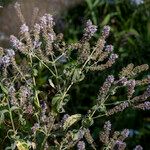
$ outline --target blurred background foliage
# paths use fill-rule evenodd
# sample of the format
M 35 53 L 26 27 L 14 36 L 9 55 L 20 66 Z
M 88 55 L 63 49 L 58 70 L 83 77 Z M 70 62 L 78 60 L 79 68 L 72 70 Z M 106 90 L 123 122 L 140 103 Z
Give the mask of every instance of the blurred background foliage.
M 108 75 L 113 74 L 117 77 L 118 72 L 125 66 L 130 63 L 134 63 L 136 65 L 140 65 L 146 63 L 150 65 L 150 0 L 143 0 L 145 1 L 137 0 L 85 0 L 82 4 L 70 10 L 65 12 L 57 22 L 56 27 L 56 32 L 63 32 L 65 36 L 65 40 L 69 42 L 76 41 L 82 36 L 84 25 L 87 19 L 91 19 L 99 28 L 99 29 L 93 40 L 97 39 L 100 35 L 100 31 L 104 25 L 111 25 L 111 34 L 107 41 L 107 43 L 114 45 L 115 52 L 119 54 L 120 57 L 114 66 L 106 71 L 98 73 L 99 72 L 92 72 L 86 76 L 86 80 L 82 81 L 79 85 L 77 85 L 70 91 L 72 99 L 68 104 L 66 109 L 68 114 L 81 113 L 85 113 L 95 102 L 99 88 L 103 83 Z M 131 132 L 130 131 L 130 136 L 127 142 L 129 149 L 131 149 L 139 143 L 143 146 L 144 150 L 149 150 L 150 146 L 149 140 L 150 138 L 150 113 L 147 111 L 137 111 L 129 109 L 110 118 L 103 118 L 95 120 L 95 125 L 91 129 L 94 137 L 98 140 L 98 134 L 105 121 L 109 119 L 112 121 L 113 126 L 115 130 L 120 130 L 124 128 L 129 128 Z M 126 98 L 123 94 L 126 89 L 121 89 L 116 96 L 111 97 L 111 101 L 125 100 Z M 0 0 L 0 5 L 5 6 L 13 0 Z M 141 89 L 137 89 L 137 94 L 140 93 Z M 141 75 L 141 77 L 145 77 L 147 73 Z

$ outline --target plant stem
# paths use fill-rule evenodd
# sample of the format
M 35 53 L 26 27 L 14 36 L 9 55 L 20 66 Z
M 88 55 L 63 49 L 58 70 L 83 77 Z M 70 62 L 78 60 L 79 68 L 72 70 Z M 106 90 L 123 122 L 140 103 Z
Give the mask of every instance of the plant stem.
M 13 130 L 15 136 L 16 132 L 15 127 L 12 114 L 11 108 L 9 103 L 8 96 L 7 99 L 6 97 L 7 101 L 9 112 L 10 117 Z

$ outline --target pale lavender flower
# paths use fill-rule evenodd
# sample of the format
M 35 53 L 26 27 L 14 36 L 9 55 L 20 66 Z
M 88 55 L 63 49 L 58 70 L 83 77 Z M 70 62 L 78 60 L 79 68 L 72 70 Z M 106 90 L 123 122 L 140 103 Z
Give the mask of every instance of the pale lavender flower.
M 85 150 L 85 142 L 83 141 L 79 141 L 77 145 L 77 149 L 80 150 Z
M 145 109 L 143 110 L 150 110 L 150 102 L 149 101 L 145 101 L 147 102 L 144 102 L 144 107 Z
M 129 87 L 135 87 L 136 83 L 135 80 L 129 80 L 127 84 Z
M 126 143 L 121 141 L 117 140 L 115 144 L 114 150 L 115 149 L 120 150 L 124 150 L 126 146 Z
M 7 54 L 9 57 L 13 57 L 15 55 L 15 51 L 12 49 L 6 49 Z
M 16 91 L 14 87 L 14 85 L 12 85 L 8 88 L 8 92 L 10 99 L 10 104 L 15 106 L 19 106 L 19 104 L 15 96 L 15 91 Z
M 6 55 L 2 57 L 2 64 L 7 65 L 11 64 L 10 63 L 10 57 L 7 55 Z
M 35 123 L 33 127 L 31 129 L 34 134 L 35 134 L 36 130 L 39 129 L 40 125 L 37 123 Z
M 111 129 L 111 123 L 112 122 L 108 121 L 106 123 L 105 121 L 104 128 L 105 131 L 110 131 Z
M 127 82 L 128 94 L 128 99 L 130 99 L 135 91 L 134 89 L 136 84 L 135 80 L 130 80 Z
M 45 114 L 47 110 L 47 104 L 44 102 L 42 102 L 41 107 L 43 116 L 44 114 L 45 116 Z
M 17 44 L 19 40 L 13 35 L 10 35 L 10 40 L 15 46 Z
M 61 121 L 62 125 L 68 118 L 69 117 L 71 116 L 67 114 L 65 114 L 62 119 Z
M 144 93 L 141 97 L 142 100 L 147 99 L 149 96 L 150 98 L 150 85 L 149 85 Z
M 36 23 L 34 26 L 34 29 L 39 33 L 41 28 L 40 25 Z
M 127 138 L 128 137 L 130 132 L 129 129 L 124 129 L 121 133 L 121 135 L 125 138 Z
M 33 112 L 33 108 L 32 104 L 29 104 L 28 106 L 23 109 L 25 109 L 25 113 L 30 114 L 34 113 Z
M 84 135 L 84 130 L 80 129 L 78 132 L 78 140 L 82 139 Z
M 54 34 L 52 33 L 48 33 L 49 38 L 51 42 L 53 42 L 55 38 L 54 39 Z
M 86 24 L 86 28 L 84 30 L 85 32 L 83 36 L 85 38 L 90 39 L 94 34 L 97 30 L 97 26 L 93 25 L 91 21 L 92 20 L 88 20 Z
M 113 54 L 110 55 L 109 61 L 115 61 L 118 57 L 118 55 L 113 53 Z
M 113 75 L 109 75 L 106 80 L 106 82 L 113 83 L 114 81 L 114 76 Z
M 10 42 L 13 44 L 11 45 L 17 49 L 21 49 L 21 48 L 23 44 L 13 35 L 10 36 Z
M 137 145 L 133 150 L 143 150 L 142 146 L 141 145 Z
M 47 18 L 47 20 L 48 24 L 52 27 L 54 24 L 54 20 L 52 15 L 48 14 L 46 14 Z
M 129 107 L 129 103 L 126 101 L 124 101 L 124 102 L 116 106 L 108 111 L 107 114 L 109 116 L 114 114 L 115 113 L 121 112 L 122 111 L 128 107 Z
M 145 101 L 145 102 L 136 106 L 133 107 L 136 108 L 144 110 L 150 110 L 150 102 L 149 101 Z
M 102 98 L 102 94 L 104 98 L 105 97 L 109 91 L 109 90 L 111 86 L 114 81 L 114 76 L 110 75 L 109 75 L 103 85 L 100 90 L 100 96 L 98 97 Z
M 150 93 L 150 84 L 147 88 L 147 90 L 146 90 L 149 95 Z
M 24 33 L 29 32 L 29 27 L 25 24 L 23 24 L 20 28 L 21 33 Z
M 40 47 L 42 43 L 43 42 L 34 41 L 33 44 L 34 48 L 36 49 Z
M 22 86 L 20 88 L 21 93 L 21 97 L 25 98 L 29 97 L 30 94 L 31 96 L 31 90 L 28 88 L 30 87 Z
M 42 27 L 47 25 L 47 20 L 46 15 L 42 16 L 40 19 L 41 27 Z
M 102 34 L 103 37 L 106 38 L 109 36 L 110 30 L 110 26 L 107 25 L 103 27 Z
M 111 53 L 109 52 L 113 52 L 114 47 L 111 45 L 107 45 L 105 49 L 105 51 Z

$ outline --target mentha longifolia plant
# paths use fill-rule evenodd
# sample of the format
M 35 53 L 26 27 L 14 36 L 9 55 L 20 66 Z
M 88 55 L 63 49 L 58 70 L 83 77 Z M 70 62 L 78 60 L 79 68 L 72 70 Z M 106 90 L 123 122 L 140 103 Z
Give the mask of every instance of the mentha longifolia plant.
M 31 149 L 42 150 L 69 150 L 74 148 L 79 150 L 92 149 L 99 149 L 99 143 L 95 142 L 89 129 L 90 126 L 94 126 L 94 120 L 103 117 L 111 116 L 123 111 L 128 108 L 147 110 L 150 110 L 150 102 L 147 100 L 150 96 L 150 86 L 147 85 L 150 83 L 150 77 L 148 76 L 141 80 L 136 80 L 137 75 L 143 71 L 148 70 L 148 65 L 144 64 L 140 66 L 128 65 L 121 70 L 117 78 L 109 74 L 99 91 L 98 96 L 93 107 L 89 110 L 87 110 L 87 115 L 77 114 L 70 114 L 65 113 L 65 108 L 70 98 L 69 91 L 72 87 L 84 79 L 90 71 L 102 71 L 112 66 L 118 57 L 118 55 L 113 52 L 113 45 L 106 45 L 106 40 L 109 35 L 110 30 L 110 26 L 104 26 L 100 37 L 94 45 L 90 44 L 90 40 L 97 30 L 97 26 L 93 25 L 91 21 L 88 20 L 85 27 L 83 36 L 78 42 L 69 44 L 64 41 L 62 34 L 56 34 L 53 29 L 54 25 L 53 17 L 49 14 L 45 14 L 31 29 L 26 25 L 25 20 L 21 12 L 20 5 L 16 2 L 15 7 L 22 23 L 20 30 L 20 39 L 12 35 L 11 34 L 10 39 L 13 48 L 9 49 L 0 48 L 0 118 L 0 127 L 3 131 L 0 138 L 1 142 L 1 149 L 10 149 L 27 150 Z M 129 136 L 129 130 L 125 129 L 121 131 L 116 131 L 112 132 L 111 121 L 106 121 L 99 135 L 100 142 L 104 144 L 100 149 L 113 150 L 124 150 L 126 147 L 125 139 Z M 127 95 L 125 100 L 113 102 L 110 101 L 110 97 L 116 94 L 117 90 L 124 87 L 126 89 Z M 140 86 L 148 87 L 140 95 L 136 95 L 135 89 Z M 72 52 L 74 49 L 77 53 L 77 58 L 72 58 Z M 139 145 L 137 145 L 134 150 L 142 150 L 143 148 Z M 49 87 L 50 91 L 47 91 L 47 87 Z M 61 112 L 65 116 L 61 117 Z

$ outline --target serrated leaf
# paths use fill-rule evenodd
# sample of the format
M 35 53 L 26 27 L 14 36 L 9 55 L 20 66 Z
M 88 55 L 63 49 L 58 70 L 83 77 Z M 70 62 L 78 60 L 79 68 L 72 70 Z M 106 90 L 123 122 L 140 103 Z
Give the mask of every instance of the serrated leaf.
M 26 142 L 18 141 L 17 140 L 16 145 L 18 149 L 19 150 L 29 150 L 28 144 Z
M 64 97 L 64 93 L 60 94 L 56 94 L 52 100 L 52 103 L 53 109 L 55 112 L 62 113 L 64 112 L 64 108 L 63 108 L 67 103 L 69 100 L 69 94 L 65 94 L 65 95 Z
M 60 94 L 56 94 L 53 98 L 52 101 L 52 105 L 56 105 L 61 99 L 61 95 Z
M 72 77 L 72 82 L 75 83 L 79 82 L 83 80 L 85 76 L 84 75 L 81 71 L 80 69 L 75 69 Z
M 73 116 L 68 117 L 63 126 L 63 129 L 66 130 L 68 128 L 81 119 L 81 114 L 74 114 L 76 115 L 71 115 Z

